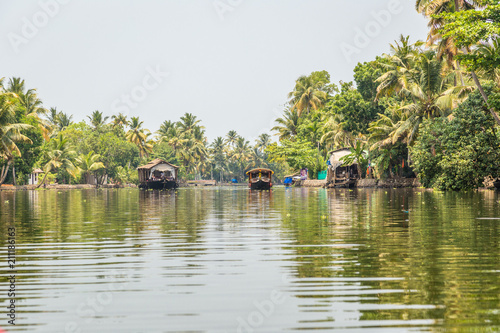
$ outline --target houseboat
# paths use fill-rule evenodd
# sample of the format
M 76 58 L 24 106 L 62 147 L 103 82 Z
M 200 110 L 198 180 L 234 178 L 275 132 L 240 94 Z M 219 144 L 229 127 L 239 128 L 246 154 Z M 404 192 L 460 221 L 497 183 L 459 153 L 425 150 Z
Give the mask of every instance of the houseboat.
M 274 173 L 272 170 L 264 168 L 258 168 L 250 170 L 245 174 L 249 176 L 249 185 L 250 189 L 255 190 L 269 190 L 272 186 L 272 176 Z
M 359 174 L 358 167 L 357 163 L 353 163 L 345 166 L 343 161 L 341 161 L 342 157 L 352 154 L 349 148 L 343 148 L 330 152 L 330 157 L 328 162 L 327 179 L 327 187 L 354 187 L 354 186 L 361 175 Z
M 159 190 L 166 189 L 174 189 L 178 187 L 178 169 L 180 168 L 161 159 L 155 159 L 147 164 L 138 168 L 139 183 L 139 188 L 144 189 L 155 189 Z

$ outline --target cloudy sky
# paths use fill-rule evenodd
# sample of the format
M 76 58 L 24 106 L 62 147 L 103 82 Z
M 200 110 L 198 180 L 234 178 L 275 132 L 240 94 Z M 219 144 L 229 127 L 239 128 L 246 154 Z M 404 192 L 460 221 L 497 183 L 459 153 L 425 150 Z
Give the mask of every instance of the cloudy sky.
M 233 129 L 251 140 L 263 132 L 269 132 L 275 118 L 279 116 L 297 77 L 318 70 L 328 70 L 334 82 L 353 80 L 353 67 L 359 62 L 368 61 L 389 50 L 389 44 L 401 34 L 410 35 L 412 40 L 425 39 L 427 31 L 425 19 L 415 12 L 413 0 L 229 0 L 59 0 L 18 1 L 0 0 L 0 77 L 22 77 L 29 88 L 36 88 L 46 107 L 55 107 L 74 116 L 74 121 L 80 121 L 95 110 L 103 111 L 107 115 L 123 112 L 130 116 L 138 116 L 151 131 L 156 131 L 163 120 L 175 120 L 188 111 L 201 119 L 210 140 Z

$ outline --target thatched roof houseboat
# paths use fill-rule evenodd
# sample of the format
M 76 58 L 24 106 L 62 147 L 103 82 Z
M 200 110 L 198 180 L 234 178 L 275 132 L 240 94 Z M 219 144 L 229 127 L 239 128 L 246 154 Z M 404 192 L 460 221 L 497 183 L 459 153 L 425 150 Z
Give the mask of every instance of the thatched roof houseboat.
M 355 185 L 356 180 L 360 178 L 358 171 L 357 163 L 353 162 L 352 164 L 344 166 L 344 162 L 340 159 L 352 153 L 349 148 L 343 148 L 330 152 L 330 157 L 328 161 L 327 182 L 329 187 L 351 187 Z
M 150 189 L 172 189 L 178 187 L 178 171 L 179 167 L 160 159 L 155 159 L 147 164 L 138 168 L 137 167 L 140 185 L 139 183 L 139 188 Z

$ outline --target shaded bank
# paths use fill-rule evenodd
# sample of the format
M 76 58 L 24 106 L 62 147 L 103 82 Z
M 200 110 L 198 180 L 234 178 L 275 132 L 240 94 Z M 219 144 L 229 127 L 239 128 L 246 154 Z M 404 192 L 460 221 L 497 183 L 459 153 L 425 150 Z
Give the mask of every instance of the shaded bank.
M 137 186 L 133 184 L 120 185 L 112 184 L 102 185 L 96 186 L 98 185 L 84 184 L 76 184 L 72 185 L 68 184 L 53 184 L 40 187 L 39 189 L 80 189 L 95 189 L 96 187 L 101 188 L 136 188 Z M 6 185 L 5 184 L 0 186 L 0 191 L 8 191 L 29 190 L 33 190 L 37 189 L 37 185 L 18 185 L 20 186 Z

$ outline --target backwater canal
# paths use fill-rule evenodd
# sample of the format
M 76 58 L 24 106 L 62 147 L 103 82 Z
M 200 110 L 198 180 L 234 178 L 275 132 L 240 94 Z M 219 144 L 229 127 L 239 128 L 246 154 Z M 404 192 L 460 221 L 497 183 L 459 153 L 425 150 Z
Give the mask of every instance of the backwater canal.
M 493 191 L 446 193 L 414 189 L 321 189 L 276 187 L 270 192 L 249 191 L 246 187 L 204 187 L 161 192 L 132 189 L 0 191 L 0 250 L 1 264 L 0 299 L 2 306 L 0 328 L 10 332 L 286 332 L 318 330 L 349 332 L 499 332 L 500 326 L 500 195 Z M 9 228 L 15 228 L 15 268 L 8 267 Z M 9 324 L 8 309 L 11 299 L 15 299 L 15 326 Z M 9 275 L 15 276 L 15 297 L 9 298 Z

